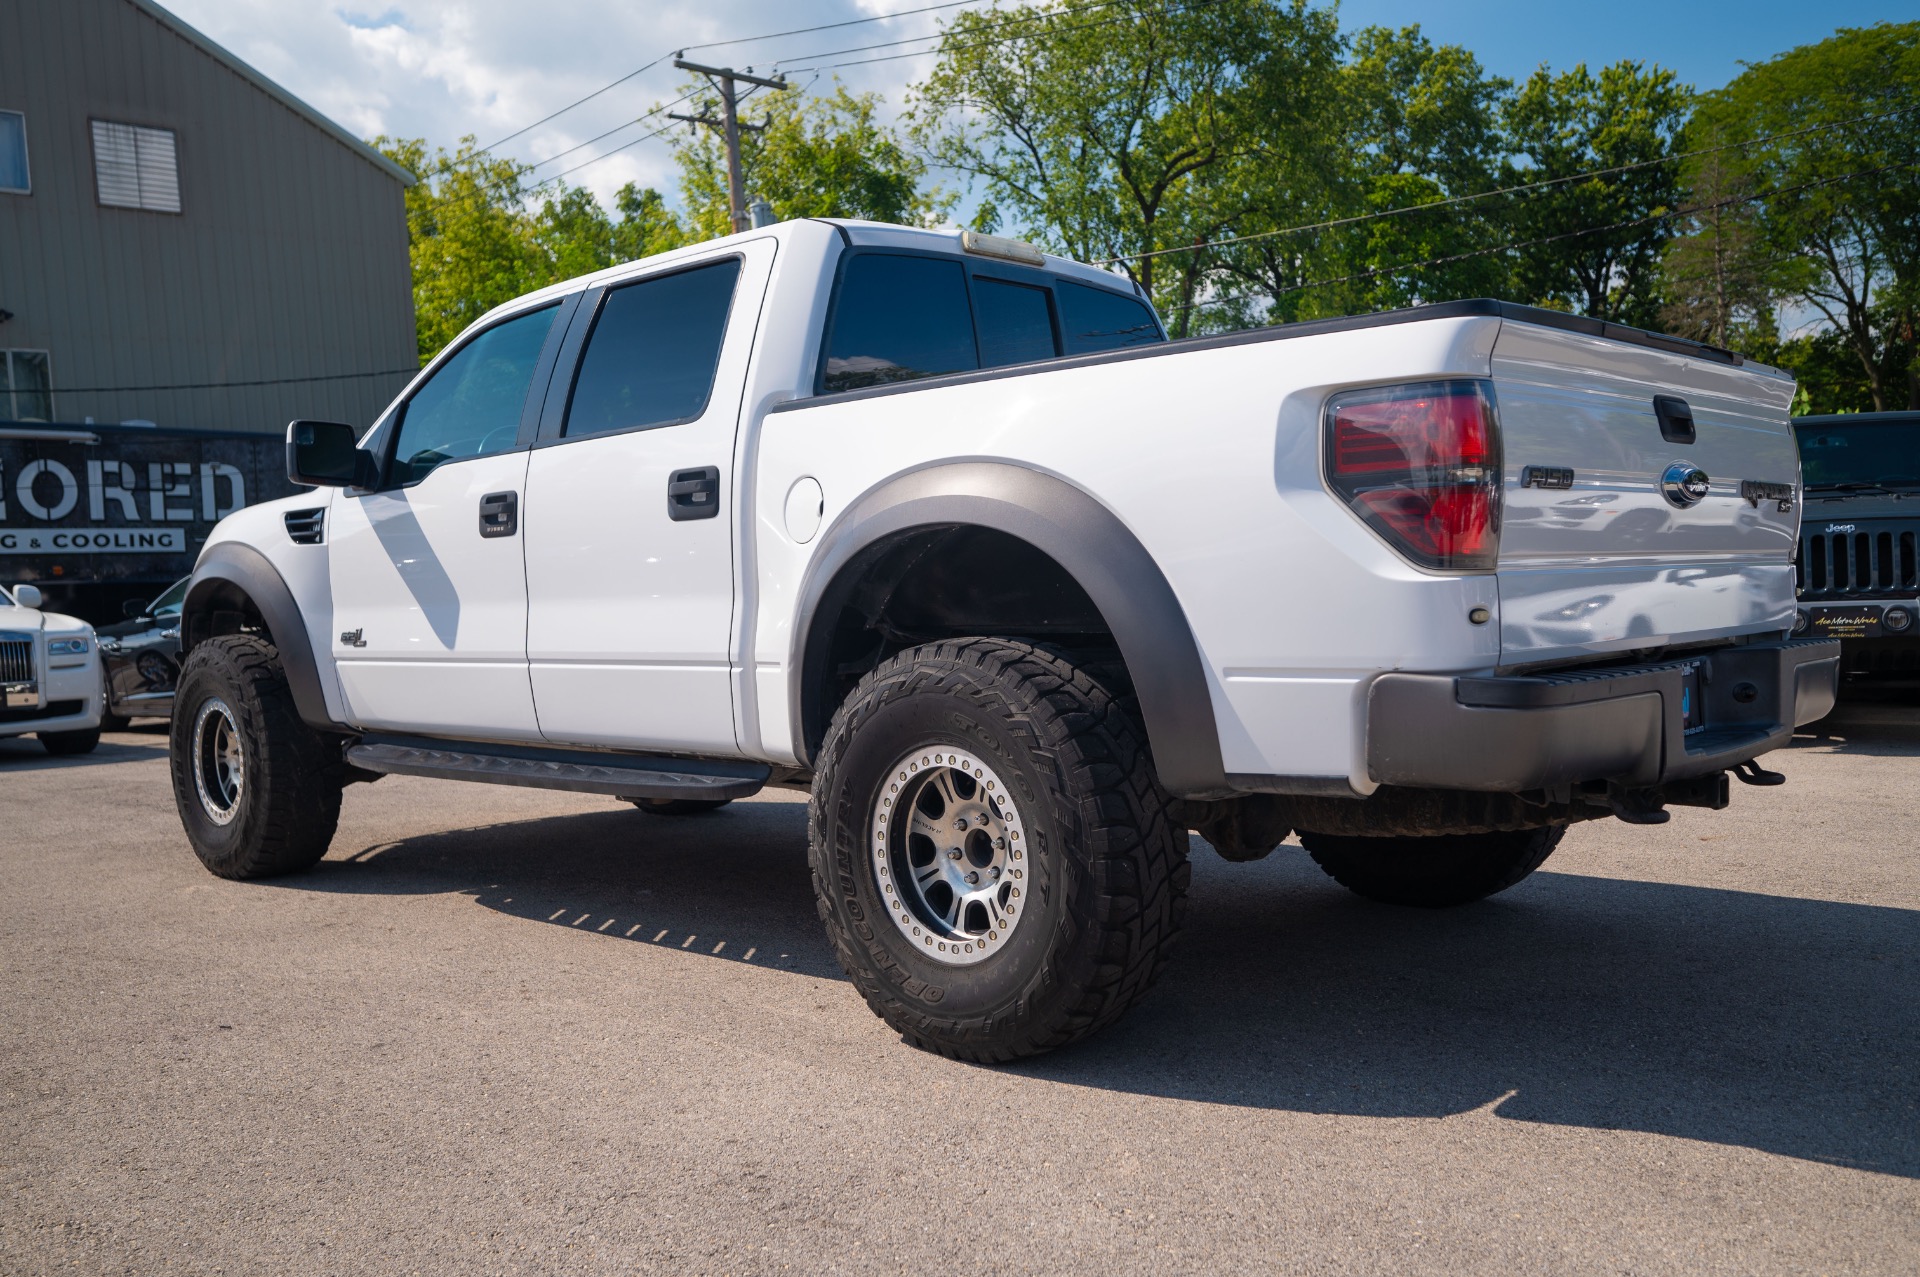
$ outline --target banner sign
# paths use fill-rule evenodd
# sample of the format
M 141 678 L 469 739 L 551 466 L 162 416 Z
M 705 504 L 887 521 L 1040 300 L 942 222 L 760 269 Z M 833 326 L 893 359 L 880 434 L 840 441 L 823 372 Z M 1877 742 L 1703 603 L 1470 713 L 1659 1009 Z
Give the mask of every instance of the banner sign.
M 27 531 L 0 528 L 0 555 L 21 555 L 120 553 L 140 554 L 165 553 L 179 554 L 187 551 L 186 530 L 182 528 L 134 529 L 106 529 Z

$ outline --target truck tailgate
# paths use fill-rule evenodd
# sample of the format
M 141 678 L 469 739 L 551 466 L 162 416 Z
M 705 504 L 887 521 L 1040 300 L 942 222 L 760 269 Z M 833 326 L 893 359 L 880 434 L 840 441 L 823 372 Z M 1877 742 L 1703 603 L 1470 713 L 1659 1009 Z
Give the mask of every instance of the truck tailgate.
M 1503 447 L 1503 509 L 1498 561 L 1502 667 L 1789 629 L 1794 605 L 1793 551 L 1799 518 L 1798 501 L 1753 495 L 1753 483 L 1797 486 L 1799 466 L 1789 418 L 1794 382 L 1776 371 L 1508 319 L 1495 342 L 1492 365 Z M 1678 419 L 1690 409 L 1695 440 L 1664 438 L 1656 396 L 1684 402 L 1669 418 L 1676 436 L 1685 435 Z M 1672 497 L 1662 490 L 1670 471 L 1675 482 Z

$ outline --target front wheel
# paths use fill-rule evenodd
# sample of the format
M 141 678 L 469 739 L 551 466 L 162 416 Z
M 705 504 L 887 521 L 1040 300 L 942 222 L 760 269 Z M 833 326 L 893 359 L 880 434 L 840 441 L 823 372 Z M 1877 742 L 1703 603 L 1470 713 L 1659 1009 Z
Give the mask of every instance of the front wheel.
M 1357 837 L 1302 833 L 1300 842 L 1329 876 L 1361 896 L 1384 903 L 1431 908 L 1451 907 L 1476 901 L 1514 886 L 1540 866 L 1560 843 L 1566 826 L 1558 825 L 1527 830 L 1433 836 Z
M 956 1058 L 992 1063 L 1033 1055 L 1084 1038 L 1119 1017 L 1147 991 L 1163 966 L 1179 928 L 1188 878 L 1184 832 L 1170 821 L 1143 742 L 1124 708 L 1085 672 L 1056 654 L 1013 641 L 965 638 L 902 651 L 864 678 L 837 713 L 822 746 L 810 810 L 810 854 L 818 906 L 838 959 L 874 1012 L 916 1046 Z
M 223 878 L 248 879 L 300 871 L 322 858 L 337 826 L 343 780 L 322 736 L 300 719 L 275 647 L 252 635 L 226 635 L 207 640 L 193 649 L 183 668 L 170 729 L 171 772 L 176 803 L 192 849 L 210 871 Z

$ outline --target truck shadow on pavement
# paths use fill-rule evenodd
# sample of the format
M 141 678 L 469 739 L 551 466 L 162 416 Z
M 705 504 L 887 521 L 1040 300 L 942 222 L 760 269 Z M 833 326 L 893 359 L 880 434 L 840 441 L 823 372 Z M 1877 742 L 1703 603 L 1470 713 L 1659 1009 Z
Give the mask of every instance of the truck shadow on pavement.
M 1194 840 L 1194 895 L 1182 951 L 1157 990 L 1126 1019 L 1081 1046 L 1013 1067 L 1021 1076 L 1124 1093 L 1319 1114 L 1439 1118 L 1481 1109 L 1510 1120 L 1671 1135 L 1920 1179 L 1920 912 L 1707 888 L 1542 872 L 1504 896 L 1462 910 L 1430 912 L 1369 904 L 1335 886 L 1291 843 L 1263 862 L 1230 866 Z M 487 826 L 370 847 L 283 883 L 303 890 L 413 894 L 466 892 L 492 911 L 581 932 L 581 943 L 645 943 L 823 978 L 843 978 L 816 924 L 805 858 L 805 807 L 765 802 L 680 821 L 620 810 Z
M 1835 753 L 1882 757 L 1920 757 L 1920 710 L 1909 697 L 1889 697 L 1878 699 L 1846 699 L 1827 717 L 1797 729 L 1791 746 L 1795 748 L 1823 748 Z

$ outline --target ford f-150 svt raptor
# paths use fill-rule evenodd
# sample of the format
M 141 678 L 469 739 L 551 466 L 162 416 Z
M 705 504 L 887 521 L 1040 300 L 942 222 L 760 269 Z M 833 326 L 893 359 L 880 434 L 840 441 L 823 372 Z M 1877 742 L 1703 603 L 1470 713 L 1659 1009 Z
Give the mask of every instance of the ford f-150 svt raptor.
M 608 793 L 665 814 L 705 810 L 772 784 L 811 789 L 810 854 L 819 910 L 840 961 L 875 1011 L 913 1043 L 963 1058 L 1003 1061 L 1077 1039 L 1114 1019 L 1151 985 L 1181 924 L 1189 828 L 1233 859 L 1264 855 L 1292 831 L 1334 879 L 1380 901 L 1457 904 L 1508 888 L 1541 864 L 1571 823 L 1599 816 L 1658 823 L 1672 804 L 1724 808 L 1730 778 L 1777 783 L 1755 760 L 1832 704 L 1838 645 L 1792 638 L 1798 482 L 1787 376 L 1719 350 L 1561 314 L 1480 301 L 1174 342 L 1128 282 L 1007 239 L 808 219 L 740 234 L 553 286 L 494 310 L 432 361 L 370 430 L 306 421 L 288 427 L 290 475 L 320 490 L 234 513 L 203 550 L 186 596 L 172 751 L 176 800 L 192 846 L 213 873 L 239 878 L 301 870 L 325 854 L 346 783 L 396 773 Z

